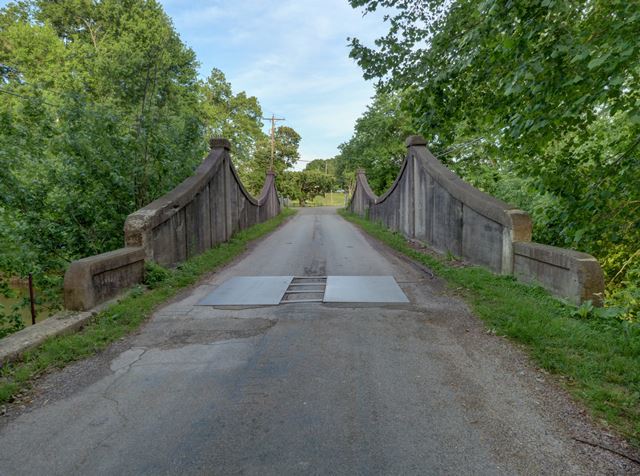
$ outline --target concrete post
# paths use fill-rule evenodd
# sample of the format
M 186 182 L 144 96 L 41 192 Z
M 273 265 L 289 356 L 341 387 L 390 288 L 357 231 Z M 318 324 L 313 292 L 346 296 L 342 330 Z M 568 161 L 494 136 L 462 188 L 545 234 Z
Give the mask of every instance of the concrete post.
M 231 144 L 229 140 L 222 138 L 211 138 L 209 141 L 209 145 L 211 150 L 218 148 L 221 148 L 226 150 L 229 151 L 231 150 Z
M 366 216 L 366 211 L 370 206 L 366 198 L 366 194 L 364 193 L 363 186 L 366 180 L 366 171 L 362 168 L 356 169 L 356 180 L 354 188 L 352 203 L 352 209 L 351 211 L 361 216 Z
M 423 136 L 419 135 L 411 135 L 405 140 L 405 144 L 407 148 L 409 148 L 415 146 L 425 146 L 426 148 L 427 143 Z
M 218 149 L 222 149 L 223 161 L 221 165 L 222 169 L 219 173 L 222 173 L 222 178 L 223 188 L 222 193 L 224 206 L 223 207 L 223 219 L 219 221 L 222 226 L 223 231 L 222 235 L 225 241 L 230 238 L 231 223 L 231 214 L 229 208 L 229 184 L 228 184 L 230 177 L 228 159 L 229 161 L 229 152 L 231 148 L 231 144 L 229 140 L 222 138 L 210 138 L 209 143 L 211 150 Z
M 411 201 L 410 205 L 413 211 L 409 215 L 411 222 L 410 224 L 411 236 L 415 238 L 419 235 L 418 230 L 423 222 L 425 213 L 424 204 L 420 193 L 421 189 L 420 185 L 416 155 L 413 148 L 421 147 L 426 149 L 427 141 L 420 135 L 412 135 L 407 138 L 405 142 L 407 149 L 409 163 L 407 172 L 410 174 L 407 178 L 410 180 L 411 192 L 410 191 Z

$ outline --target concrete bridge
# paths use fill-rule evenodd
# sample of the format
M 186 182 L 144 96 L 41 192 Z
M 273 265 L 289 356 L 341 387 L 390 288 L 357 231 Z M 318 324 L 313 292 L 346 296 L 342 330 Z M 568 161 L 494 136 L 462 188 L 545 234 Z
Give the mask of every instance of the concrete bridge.
M 531 242 L 532 223 L 527 213 L 478 190 L 462 180 L 440 163 L 428 150 L 424 138 L 412 135 L 406 142 L 408 153 L 395 182 L 383 196 L 377 197 L 368 185 L 364 171 L 358 171 L 355 190 L 349 206 L 350 210 L 402 233 L 406 236 L 420 240 L 442 252 L 449 252 L 502 274 L 513 275 L 519 280 L 543 286 L 554 294 L 577 304 L 590 299 L 597 305 L 601 304 L 604 291 L 603 273 L 596 259 L 585 253 Z
M 596 452 L 573 439 L 572 434 L 598 433 L 572 401 L 529 362 L 528 357 L 504 339 L 489 334 L 462 301 L 448 294 L 444 282 L 360 232 L 329 208 L 305 209 L 230 265 L 156 311 L 140 331 L 113 345 L 104 353 L 47 376 L 36 384 L 34 404 L 0 422 L 0 474 L 488 474 L 612 474 L 629 467 L 615 456 Z M 215 140 L 210 155 L 194 175 L 174 191 L 129 217 L 125 231 L 127 248 L 74 263 L 66 276 L 68 306 L 89 307 L 139 279 L 145 258 L 172 265 L 229 237 L 232 232 L 279 213 L 274 177 L 268 176 L 261 196 L 255 200 L 244 191 L 231 164 L 228 143 Z M 469 188 L 432 159 L 420 138 L 411 138 L 406 162 L 394 187 L 380 198 L 369 191 L 364 174 L 360 174 L 350 209 L 500 272 L 518 272 L 518 246 L 537 246 L 526 241 L 529 225 L 526 215 Z M 443 205 L 451 218 L 441 219 L 433 202 Z M 276 306 L 256 302 L 258 296 L 274 297 Z M 366 286 L 363 282 L 377 288 L 373 299 Z
M 440 163 L 427 149 L 425 140 L 418 135 L 407 138 L 408 153 L 395 182 L 383 196 L 378 197 L 370 190 L 364 170 L 358 171 L 355 189 L 349 204 L 350 210 L 425 243 L 442 252 L 449 252 L 502 274 L 511 274 L 523 281 L 542 285 L 556 295 L 578 304 L 586 300 L 600 304 L 604 290 L 603 275 L 597 260 L 588 254 L 531 242 L 531 219 L 526 213 L 480 191 L 463 181 Z M 125 248 L 72 263 L 65 277 L 65 306 L 74 310 L 87 310 L 143 279 L 144 260 L 150 260 L 165 265 L 174 265 L 228 239 L 235 232 L 275 216 L 280 210 L 274 175 L 268 173 L 261 195 L 256 199 L 247 194 L 231 162 L 229 141 L 213 139 L 211 143 L 211 152 L 195 173 L 171 192 L 129 216 L 125 224 Z

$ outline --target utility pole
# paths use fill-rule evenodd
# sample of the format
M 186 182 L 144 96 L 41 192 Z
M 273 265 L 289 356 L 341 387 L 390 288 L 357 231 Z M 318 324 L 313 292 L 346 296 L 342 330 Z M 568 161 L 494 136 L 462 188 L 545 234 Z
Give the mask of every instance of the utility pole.
M 270 166 L 269 171 L 273 171 L 275 152 L 275 123 L 278 121 L 285 121 L 285 118 L 276 118 L 273 113 L 271 118 L 262 118 L 262 120 L 267 120 L 271 121 L 271 155 Z

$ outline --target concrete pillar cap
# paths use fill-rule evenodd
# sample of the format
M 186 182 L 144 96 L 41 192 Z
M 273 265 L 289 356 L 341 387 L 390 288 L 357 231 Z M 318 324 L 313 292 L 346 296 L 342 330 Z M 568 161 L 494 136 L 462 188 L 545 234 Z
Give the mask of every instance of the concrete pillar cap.
M 405 143 L 407 147 L 418 146 L 426 146 L 427 144 L 426 140 L 420 135 L 411 135 L 406 139 Z
M 219 148 L 223 148 L 227 150 L 231 150 L 231 145 L 229 140 L 222 138 L 212 138 L 208 141 L 211 149 Z

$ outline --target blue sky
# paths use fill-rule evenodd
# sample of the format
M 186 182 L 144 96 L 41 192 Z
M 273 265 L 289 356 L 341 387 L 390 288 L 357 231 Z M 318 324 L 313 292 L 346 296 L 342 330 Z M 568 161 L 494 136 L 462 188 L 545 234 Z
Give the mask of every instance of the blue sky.
M 272 114 L 286 118 L 285 124 L 297 130 L 302 137 L 300 150 L 302 160 L 333 157 L 337 152 L 337 146 L 351 137 L 355 121 L 364 111 L 373 93 L 373 85 L 362 78 L 361 70 L 348 56 L 347 37 L 357 37 L 368 43 L 383 33 L 384 27 L 380 16 L 362 16 L 361 12 L 351 8 L 346 0 L 211 0 L 199 1 L 177 0 L 160 0 L 184 42 L 195 51 L 201 64 L 200 73 L 204 78 L 214 66 L 223 71 L 236 92 L 243 90 L 259 99 L 266 117 Z
M 359 67 L 348 56 L 347 37 L 356 37 L 369 45 L 386 31 L 380 14 L 363 16 L 361 11 L 352 9 L 345 0 L 159 0 L 172 20 L 183 41 L 194 50 L 201 64 L 200 75 L 205 78 L 214 67 L 224 71 L 235 92 L 243 91 L 258 98 L 265 116 L 273 114 L 286 118 L 285 124 L 295 129 L 302 137 L 300 149 L 302 161 L 295 168 L 304 168 L 304 162 L 318 158 L 332 158 L 337 152 L 337 146 L 351 137 L 355 121 L 365 110 L 373 93 L 373 83 L 364 81 Z M 0 7 L 7 5 L 8 0 L 0 0 Z M 265 123 L 265 132 L 269 125 Z

